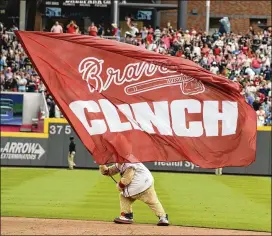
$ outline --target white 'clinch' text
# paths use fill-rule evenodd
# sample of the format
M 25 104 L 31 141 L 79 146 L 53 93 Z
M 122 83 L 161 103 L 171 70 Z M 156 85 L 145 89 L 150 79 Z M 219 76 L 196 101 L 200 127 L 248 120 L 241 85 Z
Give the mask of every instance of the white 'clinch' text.
M 152 107 L 146 102 L 130 104 L 113 105 L 108 99 L 101 99 L 97 102 L 92 100 L 86 101 L 75 101 L 70 103 L 69 107 L 81 122 L 90 135 L 96 135 L 105 133 L 109 130 L 111 132 L 122 132 L 132 130 L 142 130 L 150 134 L 158 133 L 165 136 L 195 137 L 199 137 L 203 135 L 208 136 L 224 136 L 236 134 L 238 115 L 238 107 L 237 102 L 229 101 L 204 101 L 203 103 L 194 99 L 189 99 L 175 100 L 171 102 L 165 101 L 152 102 Z M 200 113 L 202 117 L 202 121 L 186 121 L 186 114 Z M 219 111 L 219 103 L 222 103 L 222 112 Z M 126 121 L 120 119 L 120 115 L 125 116 Z M 101 117 L 101 112 L 104 118 L 96 119 L 97 116 Z M 86 117 L 87 112 L 89 117 L 92 117 L 92 119 Z M 221 120 L 221 126 L 218 125 Z

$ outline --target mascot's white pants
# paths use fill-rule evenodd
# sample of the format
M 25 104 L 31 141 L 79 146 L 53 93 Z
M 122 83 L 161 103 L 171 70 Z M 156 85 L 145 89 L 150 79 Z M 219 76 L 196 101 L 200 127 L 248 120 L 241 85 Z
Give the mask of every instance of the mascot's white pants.
M 141 201 L 148 205 L 154 213 L 156 216 L 161 217 L 165 216 L 166 214 L 163 207 L 158 198 L 156 192 L 154 188 L 154 185 L 152 185 L 152 186 L 143 192 L 138 194 L 131 197 L 124 197 L 121 192 L 120 197 L 120 208 L 121 212 L 128 213 L 132 213 L 132 204 L 137 200 Z

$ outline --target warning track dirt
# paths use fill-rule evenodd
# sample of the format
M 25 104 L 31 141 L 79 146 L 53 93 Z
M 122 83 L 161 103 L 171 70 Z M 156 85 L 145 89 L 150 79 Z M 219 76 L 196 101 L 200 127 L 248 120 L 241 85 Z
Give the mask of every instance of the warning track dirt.
M 12 217 L 1 217 L 1 235 L 271 235 L 271 233 L 247 231 L 203 228 L 187 227 L 174 226 L 164 227 L 159 227 L 155 225 L 136 224 L 130 225 L 118 225 L 110 222 L 88 221 L 73 220 L 53 219 L 22 218 Z

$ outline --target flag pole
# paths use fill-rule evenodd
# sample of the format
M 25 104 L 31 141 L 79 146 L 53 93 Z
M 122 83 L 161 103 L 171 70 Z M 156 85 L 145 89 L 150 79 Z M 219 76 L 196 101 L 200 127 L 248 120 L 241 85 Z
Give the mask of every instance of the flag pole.
M 110 176 L 115 183 L 117 183 L 117 181 L 111 176 Z
M 209 30 L 210 16 L 210 0 L 206 0 L 206 33 L 209 34 Z

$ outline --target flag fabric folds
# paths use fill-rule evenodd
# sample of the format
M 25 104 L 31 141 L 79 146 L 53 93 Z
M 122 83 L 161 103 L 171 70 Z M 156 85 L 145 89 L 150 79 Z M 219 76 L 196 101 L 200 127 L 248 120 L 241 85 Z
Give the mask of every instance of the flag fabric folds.
M 16 33 L 31 61 L 58 105 L 81 140 L 98 164 L 134 162 L 148 162 L 157 161 L 161 162 L 184 161 L 189 161 L 203 168 L 216 168 L 230 166 L 247 166 L 255 161 L 256 147 L 256 113 L 246 102 L 242 95 L 240 85 L 223 77 L 215 75 L 192 62 L 185 59 L 158 54 L 132 45 L 95 37 L 80 35 L 17 31 Z

